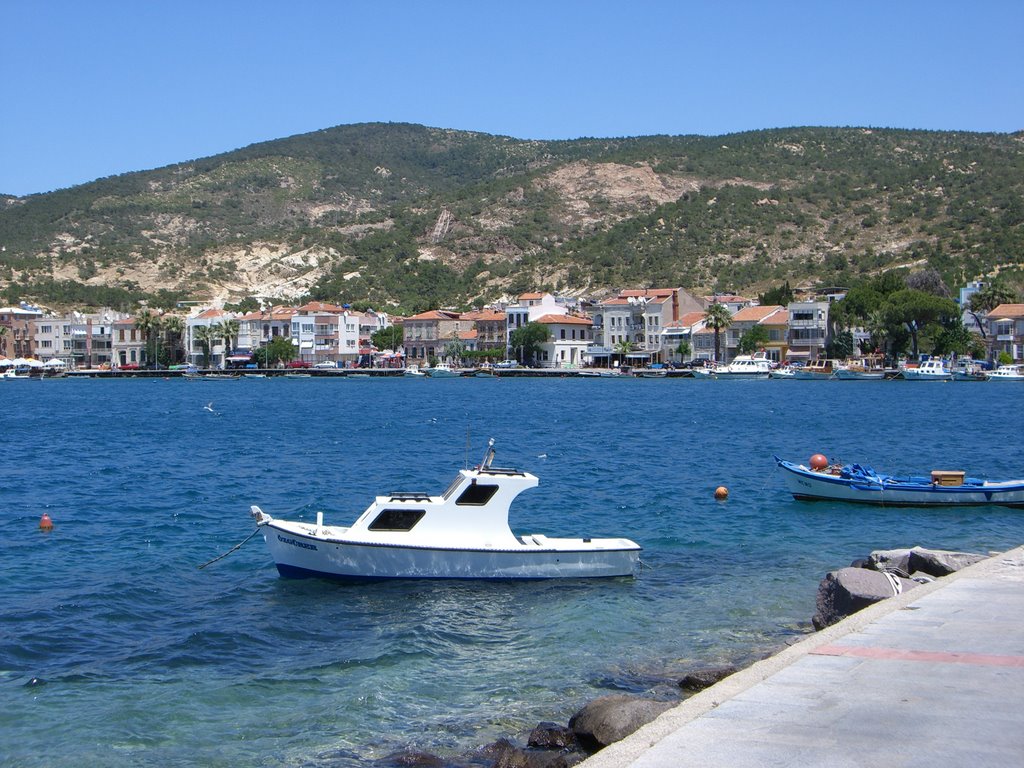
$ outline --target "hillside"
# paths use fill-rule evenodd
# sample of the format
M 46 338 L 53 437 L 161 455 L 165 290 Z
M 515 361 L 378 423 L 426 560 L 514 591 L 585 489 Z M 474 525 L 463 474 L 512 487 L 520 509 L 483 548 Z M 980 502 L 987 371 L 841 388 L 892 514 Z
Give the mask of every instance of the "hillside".
M 729 290 L 753 292 L 781 282 L 846 284 L 894 265 L 929 264 L 951 284 L 998 272 L 1020 287 L 1024 273 L 1024 135 L 820 128 L 778 129 L 715 137 L 671 136 L 543 142 L 401 124 L 364 124 L 343 126 L 255 145 L 219 155 L 23 198 L 0 197 L 0 288 L 5 302 L 27 297 L 44 303 L 128 305 L 143 297 L 162 305 L 179 298 L 237 301 L 247 296 L 291 300 L 303 296 L 417 310 L 440 305 L 468 305 L 523 290 L 545 288 L 575 293 L 657 284 L 681 285 L 698 291 Z

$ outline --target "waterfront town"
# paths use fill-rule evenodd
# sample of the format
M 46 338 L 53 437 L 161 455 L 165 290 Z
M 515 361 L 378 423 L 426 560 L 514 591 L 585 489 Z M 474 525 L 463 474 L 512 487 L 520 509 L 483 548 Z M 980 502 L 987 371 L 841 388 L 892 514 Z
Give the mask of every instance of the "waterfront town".
M 404 317 L 316 301 L 297 306 L 270 306 L 252 312 L 231 312 L 219 307 L 182 307 L 176 312 L 142 311 L 132 314 L 108 310 L 54 314 L 26 303 L 0 309 L 0 364 L 29 360 L 50 368 L 130 370 L 178 365 L 217 369 L 255 367 L 256 353 L 279 338 L 291 344 L 290 364 L 297 367 L 378 368 L 427 367 L 442 359 L 461 365 L 464 356 L 546 369 L 583 369 L 627 365 L 642 368 L 734 360 L 743 350 L 743 337 L 755 331 L 762 355 L 775 364 L 808 362 L 823 357 L 830 332 L 829 309 L 846 294 L 841 287 L 804 293 L 786 305 L 759 305 L 756 299 L 735 295 L 697 296 L 679 287 L 625 290 L 594 301 L 535 292 L 469 312 L 439 309 Z M 959 290 L 964 326 L 984 343 L 988 360 L 1002 355 L 1014 361 L 1024 360 L 1024 304 L 1001 304 L 982 316 L 967 310 L 970 297 L 984 286 L 975 281 Z M 515 344 L 515 332 L 530 323 L 545 326 L 548 338 L 538 342 L 529 360 Z M 716 304 L 728 311 L 726 323 L 716 330 L 707 310 Z M 854 343 L 862 350 L 871 336 L 865 329 L 852 330 Z

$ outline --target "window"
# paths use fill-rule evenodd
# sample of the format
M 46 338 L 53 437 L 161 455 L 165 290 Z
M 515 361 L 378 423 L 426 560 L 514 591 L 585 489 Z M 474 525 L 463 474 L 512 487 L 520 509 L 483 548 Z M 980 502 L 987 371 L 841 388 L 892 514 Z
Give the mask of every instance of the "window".
M 498 485 L 487 485 L 476 483 L 470 483 L 456 501 L 456 504 L 461 506 L 468 505 L 484 505 L 491 499 L 498 489 Z
M 370 531 L 410 531 L 425 514 L 425 510 L 385 509 L 368 525 Z

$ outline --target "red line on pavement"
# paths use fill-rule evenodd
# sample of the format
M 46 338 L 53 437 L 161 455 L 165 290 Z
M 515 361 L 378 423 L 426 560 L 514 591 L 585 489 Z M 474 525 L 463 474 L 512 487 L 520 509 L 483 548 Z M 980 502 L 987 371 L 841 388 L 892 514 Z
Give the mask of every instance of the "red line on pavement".
M 842 656 L 881 660 L 916 661 L 942 663 L 958 663 L 989 666 L 1024 667 L 1024 656 L 1016 656 L 954 652 L 941 652 L 838 645 L 825 645 L 809 652 L 813 655 Z

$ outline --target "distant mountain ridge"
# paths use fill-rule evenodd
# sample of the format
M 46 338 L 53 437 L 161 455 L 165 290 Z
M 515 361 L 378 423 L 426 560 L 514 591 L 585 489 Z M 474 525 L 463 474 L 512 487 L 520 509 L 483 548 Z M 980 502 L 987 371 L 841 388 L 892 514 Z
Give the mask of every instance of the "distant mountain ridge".
M 180 298 L 236 301 L 244 297 L 337 299 L 411 311 L 442 305 L 465 306 L 530 289 L 592 294 L 628 286 L 679 285 L 692 290 L 755 291 L 783 281 L 847 283 L 896 265 L 929 265 L 952 284 L 998 271 L 1020 283 L 1024 265 L 1024 135 L 841 128 L 774 129 L 714 137 L 682 136 L 536 141 L 405 124 L 342 125 L 153 170 L 120 175 L 41 195 L 0 198 L 0 289 L 6 299 L 29 298 L 48 303 L 129 303 L 143 297 L 160 304 Z

